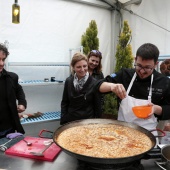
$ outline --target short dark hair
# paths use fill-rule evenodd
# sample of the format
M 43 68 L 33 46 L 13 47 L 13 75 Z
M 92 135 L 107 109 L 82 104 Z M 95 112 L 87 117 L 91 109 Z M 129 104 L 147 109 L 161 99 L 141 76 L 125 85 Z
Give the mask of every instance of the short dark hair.
M 159 55 L 159 51 L 157 47 L 153 44 L 149 43 L 144 43 L 146 44 L 141 45 L 138 49 L 136 53 L 136 57 L 142 57 L 143 60 L 154 59 L 155 64 L 158 60 Z
M 6 56 L 6 58 L 9 54 L 8 48 L 4 45 L 5 44 L 0 43 L 0 51 L 4 51 L 3 52 Z

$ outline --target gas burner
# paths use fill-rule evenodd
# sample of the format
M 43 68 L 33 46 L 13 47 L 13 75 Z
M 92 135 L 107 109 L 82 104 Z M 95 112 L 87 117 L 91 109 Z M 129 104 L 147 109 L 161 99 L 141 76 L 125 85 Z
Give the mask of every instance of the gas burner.
M 164 170 L 168 169 L 167 170 L 169 169 L 168 164 L 165 164 L 167 163 L 162 160 L 162 159 L 160 160 L 156 160 L 155 162 L 159 168 L 160 167 L 162 169 L 166 169 Z
M 144 170 L 144 168 L 140 162 L 140 160 L 135 161 L 126 163 L 112 164 L 106 164 L 96 163 L 86 162 L 78 160 L 78 165 L 77 170 Z

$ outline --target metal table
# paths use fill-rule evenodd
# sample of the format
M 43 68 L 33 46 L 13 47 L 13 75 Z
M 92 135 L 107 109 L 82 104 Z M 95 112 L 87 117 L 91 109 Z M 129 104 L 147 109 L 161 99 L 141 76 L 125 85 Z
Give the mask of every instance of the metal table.
M 77 168 L 77 160 L 69 155 L 62 151 L 54 161 L 52 162 L 43 161 L 26 158 L 8 155 L 7 155 L 0 151 L 0 169 L 11 170 L 51 170 L 76 170 Z M 142 163 L 145 169 L 146 170 L 160 170 L 160 168 L 154 163 L 155 159 L 149 159 L 147 160 L 142 160 Z
M 69 156 L 69 155 L 62 151 L 58 156 L 53 162 L 44 161 L 21 157 L 9 155 L 6 155 L 4 152 L 0 151 L 0 169 L 11 170 L 77 170 L 77 159 L 73 157 Z M 49 121 L 41 123 L 24 124 L 23 126 L 26 132 L 25 136 L 37 136 L 38 133 L 43 129 L 47 129 L 51 131 L 55 131 L 60 125 L 58 120 L 56 121 Z M 146 160 L 142 160 L 142 163 L 145 169 L 146 170 L 160 170 L 160 168 L 155 164 L 155 160 L 157 159 L 150 159 Z

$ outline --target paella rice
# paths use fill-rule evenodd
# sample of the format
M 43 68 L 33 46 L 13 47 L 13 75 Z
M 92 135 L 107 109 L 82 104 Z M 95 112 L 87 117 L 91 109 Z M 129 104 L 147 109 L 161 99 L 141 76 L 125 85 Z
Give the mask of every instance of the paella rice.
M 83 125 L 69 128 L 60 133 L 56 138 L 56 142 L 63 148 L 71 152 L 92 157 L 105 158 L 119 158 L 133 156 L 144 153 L 145 152 L 152 148 L 152 142 L 149 137 L 145 134 L 135 129 L 128 127 L 120 125 L 109 124 L 105 124 L 101 126 L 101 124 L 91 124 L 89 125 Z

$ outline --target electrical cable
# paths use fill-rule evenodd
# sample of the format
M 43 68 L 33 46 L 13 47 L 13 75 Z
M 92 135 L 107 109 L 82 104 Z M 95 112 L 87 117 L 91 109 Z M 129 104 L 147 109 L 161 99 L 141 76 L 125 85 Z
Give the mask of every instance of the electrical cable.
M 170 30 L 167 29 L 149 20 L 135 13 L 131 10 L 129 10 L 126 8 L 121 8 L 126 11 L 127 11 L 131 14 L 135 15 L 147 21 L 160 28 L 168 32 L 170 32 Z

